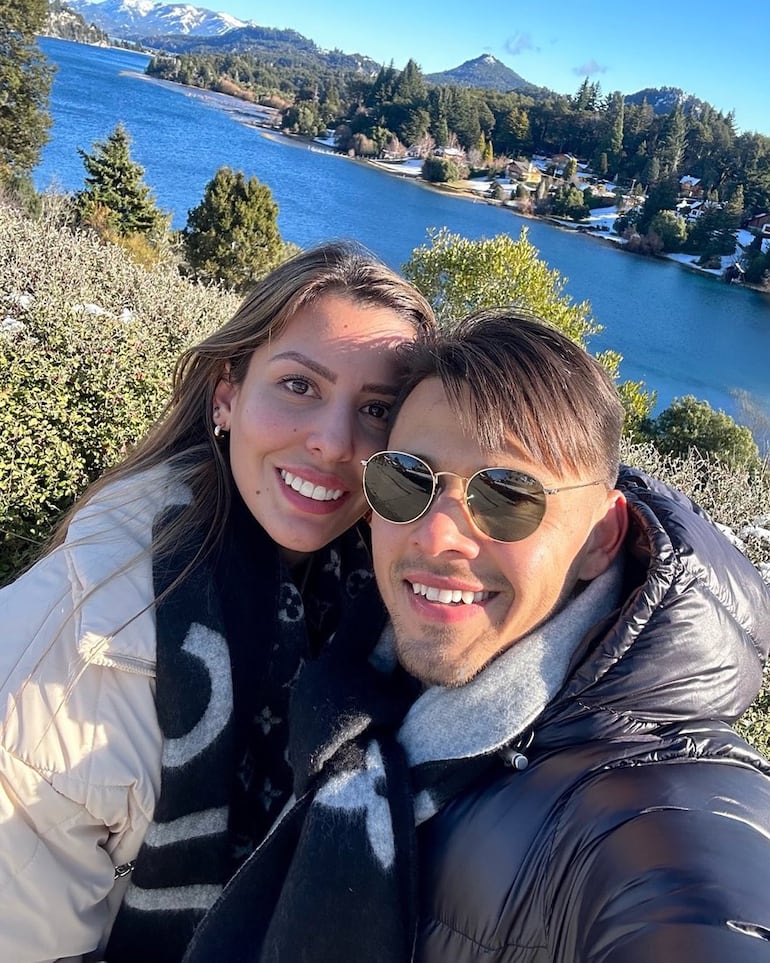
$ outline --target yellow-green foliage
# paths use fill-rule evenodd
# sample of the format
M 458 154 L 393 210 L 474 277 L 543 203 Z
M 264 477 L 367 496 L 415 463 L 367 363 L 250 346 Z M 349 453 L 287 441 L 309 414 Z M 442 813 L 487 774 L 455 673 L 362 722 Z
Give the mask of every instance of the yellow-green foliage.
M 527 228 L 522 229 L 519 239 L 515 240 L 506 234 L 474 241 L 444 229 L 429 231 L 429 243 L 414 250 L 404 269 L 405 276 L 417 286 L 431 303 L 440 322 L 450 323 L 470 312 L 483 308 L 519 304 L 555 325 L 574 341 L 583 345 L 590 336 L 602 330 L 591 316 L 589 302 L 574 303 L 565 292 L 566 280 L 548 266 L 528 239 Z
M 12 575 L 46 537 L 56 516 L 105 468 L 114 464 L 160 414 L 168 394 L 174 362 L 181 351 L 227 318 L 235 310 L 237 299 L 214 288 L 207 288 L 182 279 L 173 263 L 158 264 L 150 271 L 136 264 L 124 249 L 103 242 L 93 233 L 72 233 L 66 225 L 67 213 L 61 204 L 49 199 L 39 220 L 29 220 L 7 205 L 0 207 L 0 583 Z
M 602 330 L 593 318 L 589 301 L 576 303 L 565 292 L 567 279 L 540 258 L 538 250 L 529 240 L 525 227 L 516 241 L 507 234 L 472 240 L 443 229 L 429 231 L 429 243 L 415 249 L 404 267 L 404 275 L 415 284 L 430 302 L 440 323 L 448 325 L 472 311 L 515 304 L 537 315 L 557 327 L 573 341 L 584 347 L 591 336 Z M 619 387 L 629 429 L 635 431 L 654 408 L 655 394 L 646 390 L 642 383 L 624 382 Z M 615 352 L 607 351 L 597 357 L 613 378 L 618 379 L 621 356 Z

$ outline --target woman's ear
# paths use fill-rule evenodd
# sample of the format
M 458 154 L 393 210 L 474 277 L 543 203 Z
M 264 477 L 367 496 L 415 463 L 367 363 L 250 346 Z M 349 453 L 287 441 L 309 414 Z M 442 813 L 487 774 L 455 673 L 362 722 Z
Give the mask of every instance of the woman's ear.
M 225 367 L 223 374 L 216 386 L 213 397 L 216 423 L 225 431 L 229 430 L 233 404 L 238 390 L 230 376 L 230 366 L 229 361 Z
M 597 577 L 609 567 L 622 548 L 628 529 L 628 513 L 625 495 L 617 489 L 612 489 L 606 492 L 603 508 L 589 536 L 580 564 L 579 579 L 587 581 Z

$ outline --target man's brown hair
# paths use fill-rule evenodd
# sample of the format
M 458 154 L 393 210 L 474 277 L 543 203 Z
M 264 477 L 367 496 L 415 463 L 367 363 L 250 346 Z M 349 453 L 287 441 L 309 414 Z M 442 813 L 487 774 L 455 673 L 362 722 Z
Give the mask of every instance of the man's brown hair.
M 431 377 L 439 378 L 461 426 L 491 452 L 504 449 L 512 439 L 533 459 L 557 474 L 593 475 L 613 487 L 617 478 L 624 411 L 613 381 L 596 359 L 544 320 L 515 308 L 478 311 L 445 330 L 403 347 L 407 375 L 393 411 L 392 424 L 407 395 L 422 381 Z

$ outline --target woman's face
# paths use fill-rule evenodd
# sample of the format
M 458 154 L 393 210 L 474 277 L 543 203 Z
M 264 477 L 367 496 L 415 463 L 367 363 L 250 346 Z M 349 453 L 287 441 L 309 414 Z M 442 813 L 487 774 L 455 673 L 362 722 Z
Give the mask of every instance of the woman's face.
M 414 337 L 414 328 L 392 309 L 360 304 L 339 294 L 327 294 L 297 312 L 280 335 L 255 350 L 241 385 L 222 379 L 215 390 L 215 421 L 230 433 L 230 464 L 235 483 L 249 510 L 291 561 L 320 548 L 349 528 L 366 511 L 361 485 L 361 461 L 386 445 L 388 414 L 395 395 L 397 369 L 393 352 L 397 345 Z

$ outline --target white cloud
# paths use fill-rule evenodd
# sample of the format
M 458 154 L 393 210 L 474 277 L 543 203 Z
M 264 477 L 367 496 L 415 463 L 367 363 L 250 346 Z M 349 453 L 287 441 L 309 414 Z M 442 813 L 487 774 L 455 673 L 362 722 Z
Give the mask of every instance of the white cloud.
M 606 73 L 607 67 L 598 63 L 593 57 L 592 59 L 580 66 L 573 67 L 572 71 L 575 75 L 583 77 L 587 76 L 591 76 L 598 73 Z
M 506 39 L 503 45 L 505 52 L 512 56 L 516 56 L 527 51 L 533 51 L 537 52 L 539 49 L 533 42 L 530 34 L 525 32 L 518 32 Z

